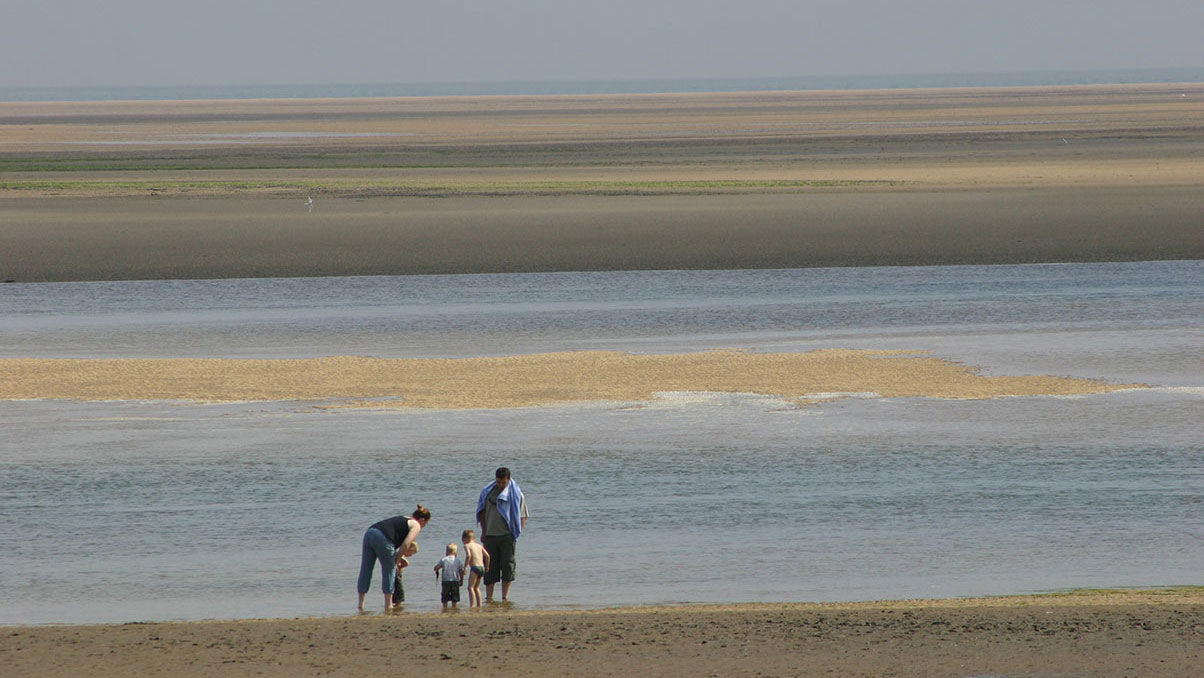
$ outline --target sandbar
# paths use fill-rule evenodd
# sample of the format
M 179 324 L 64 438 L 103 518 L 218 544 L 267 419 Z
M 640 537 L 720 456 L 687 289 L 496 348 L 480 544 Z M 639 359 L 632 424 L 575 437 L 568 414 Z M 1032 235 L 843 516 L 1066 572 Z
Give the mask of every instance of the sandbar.
M 575 611 L 527 611 L 504 607 L 453 613 L 405 613 L 321 618 L 75 626 L 5 627 L 0 634 L 0 660 L 8 677 L 149 675 L 210 676 L 380 675 L 393 672 L 427 676 L 448 676 L 482 672 L 529 676 L 723 675 L 792 676 L 973 676 L 977 675 L 1194 676 L 1204 661 L 1204 596 L 1198 586 L 1173 589 L 1093 592 L 1017 597 L 826 604 L 792 603 L 633 608 Z
M 0 280 L 38 281 L 363 275 L 590 270 L 715 269 L 1170 260 L 1204 258 L 1204 169 L 1204 83 L 1154 85 L 809 92 L 241 101 L 0 103 Z
M 513 408 L 592 401 L 642 404 L 665 392 L 719 392 L 775 396 L 800 406 L 830 398 L 830 394 L 875 394 L 881 397 L 925 397 L 967 399 L 1043 395 L 1081 395 L 1142 386 L 1057 376 L 984 376 L 974 367 L 913 352 L 833 349 L 798 353 L 765 353 L 725 350 L 678 354 L 636 354 L 608 351 L 586 351 L 453 359 L 389 359 L 349 356 L 307 359 L 0 359 L 0 399 L 244 401 L 329 400 L 332 406 L 479 409 Z

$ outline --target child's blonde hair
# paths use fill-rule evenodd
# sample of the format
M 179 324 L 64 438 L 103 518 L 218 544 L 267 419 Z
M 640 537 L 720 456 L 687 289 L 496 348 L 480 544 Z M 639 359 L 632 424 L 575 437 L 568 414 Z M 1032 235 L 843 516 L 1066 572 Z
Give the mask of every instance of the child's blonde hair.
M 449 543 L 446 548 L 446 555 L 454 555 L 458 553 L 458 545 L 454 543 Z
M 395 552 L 395 561 L 401 563 L 404 559 L 407 563 L 409 558 L 417 554 L 419 549 L 418 543 L 415 541 L 410 544 L 407 550 L 403 552 L 402 550 L 398 549 Z
M 467 542 L 472 542 L 475 538 L 475 534 L 474 530 L 470 529 L 465 529 L 462 534 L 462 541 Z

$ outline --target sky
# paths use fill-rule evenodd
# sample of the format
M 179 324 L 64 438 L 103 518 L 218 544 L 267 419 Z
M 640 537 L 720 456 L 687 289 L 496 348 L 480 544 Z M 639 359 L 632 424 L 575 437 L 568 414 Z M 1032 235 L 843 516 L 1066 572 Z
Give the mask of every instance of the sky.
M 620 80 L 971 73 L 1204 67 L 1204 3 L 1200 0 L 602 0 L 326 0 L 4 0 L 0 15 L 0 87 L 408 83 Z

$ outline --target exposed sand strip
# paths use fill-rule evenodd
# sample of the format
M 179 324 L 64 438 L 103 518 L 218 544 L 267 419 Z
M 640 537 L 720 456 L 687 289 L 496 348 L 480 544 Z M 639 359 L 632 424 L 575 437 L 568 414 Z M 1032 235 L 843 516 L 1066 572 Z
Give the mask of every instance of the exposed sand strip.
M 1204 83 L 1078 87 L 636 95 L 155 102 L 0 103 L 0 280 L 36 281 L 359 275 L 586 270 L 697 269 L 1123 261 L 1204 258 Z
M 804 194 L 655 196 L 628 197 L 566 196 L 330 199 L 318 197 L 314 213 L 307 213 L 302 199 L 99 199 L 61 198 L 0 200 L 0 280 L 43 281 L 557 271 L 708 269 L 1124 261 L 1204 258 L 1204 191 L 1196 187 L 1137 187 L 889 192 L 859 191 Z
M 888 397 L 986 398 L 1027 395 L 1068 395 L 1104 392 L 1136 386 L 1052 376 L 982 376 L 970 367 L 945 360 L 892 351 L 826 350 L 803 353 L 779 354 L 719 351 L 671 355 L 638 355 L 615 352 L 571 352 L 470 359 L 382 359 L 362 357 L 336 357 L 296 360 L 194 359 L 0 359 L 0 399 L 255 401 L 340 399 L 354 406 L 396 406 L 420 408 L 509 408 L 588 401 L 647 402 L 659 392 L 697 391 L 763 394 L 802 402 L 819 393 L 875 393 Z
M 953 135 L 966 133 L 1043 135 L 1106 131 L 1113 137 L 1144 127 L 1172 132 L 1200 126 L 1198 116 L 1204 85 L 1196 83 L 1103 86 L 657 94 L 418 97 L 362 99 L 75 102 L 0 102 L 0 146 L 15 153 L 96 150 L 115 155 L 138 149 L 189 146 L 211 154 L 213 148 L 338 148 L 544 144 L 732 138 L 750 140 L 798 137 L 843 139 L 856 135 Z

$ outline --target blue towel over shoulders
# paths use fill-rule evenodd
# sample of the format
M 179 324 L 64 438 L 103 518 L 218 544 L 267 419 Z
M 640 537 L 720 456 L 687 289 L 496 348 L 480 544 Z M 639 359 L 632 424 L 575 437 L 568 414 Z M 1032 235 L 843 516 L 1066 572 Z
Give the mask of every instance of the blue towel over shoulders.
M 520 487 L 512 478 L 506 488 L 501 491 L 497 498 L 497 503 L 499 512 L 507 524 L 513 537 L 517 539 L 522 529 L 521 520 L 521 508 L 523 500 L 523 495 Z M 480 494 L 476 513 L 479 517 L 485 508 L 487 497 L 497 484 L 495 479 L 483 488 Z

